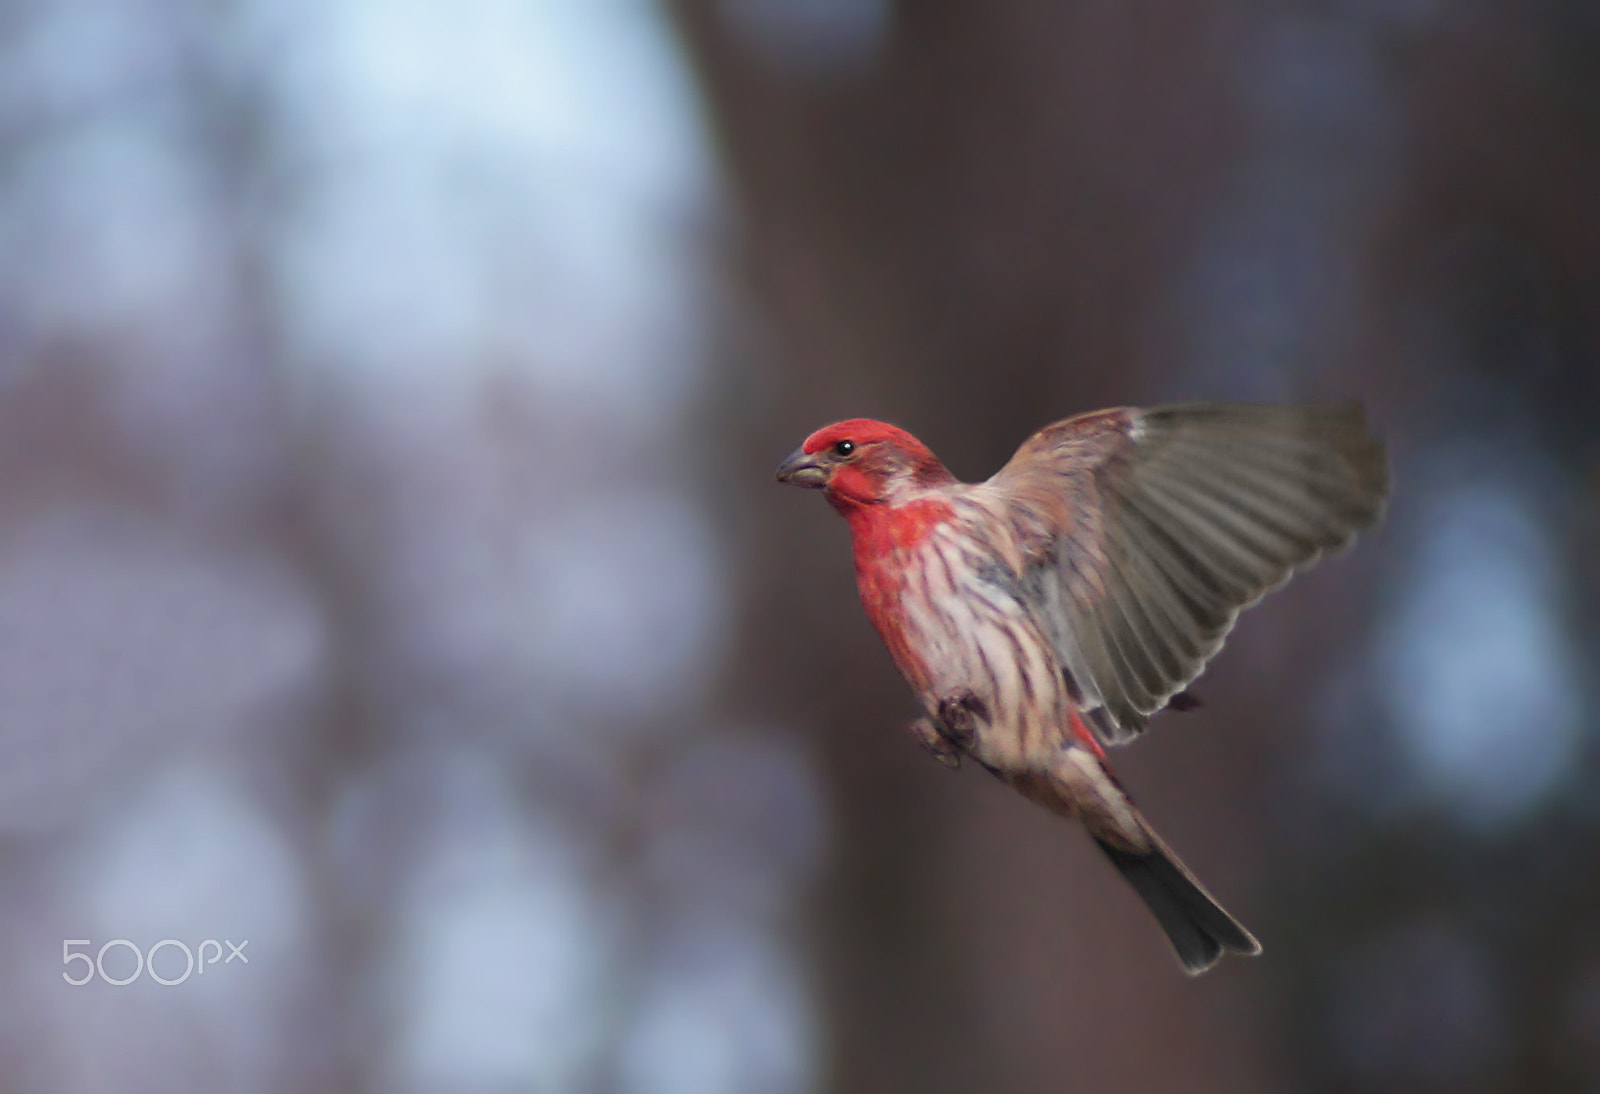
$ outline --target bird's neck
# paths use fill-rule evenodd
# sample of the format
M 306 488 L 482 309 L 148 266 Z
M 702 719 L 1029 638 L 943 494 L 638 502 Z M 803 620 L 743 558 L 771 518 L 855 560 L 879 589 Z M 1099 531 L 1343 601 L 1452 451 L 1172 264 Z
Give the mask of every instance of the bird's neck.
M 858 588 L 867 617 L 882 638 L 897 666 L 915 691 L 921 693 L 929 685 L 926 667 L 906 634 L 904 598 L 909 594 L 909 578 L 919 569 L 914 554 L 940 524 L 952 518 L 955 512 L 949 501 L 939 498 L 925 498 L 898 505 L 885 503 L 838 506 L 850 526 Z
M 836 505 L 849 523 L 858 572 L 921 545 L 938 525 L 952 518 L 954 511 L 949 501 L 939 497 L 925 497 L 899 504 L 888 503 Z

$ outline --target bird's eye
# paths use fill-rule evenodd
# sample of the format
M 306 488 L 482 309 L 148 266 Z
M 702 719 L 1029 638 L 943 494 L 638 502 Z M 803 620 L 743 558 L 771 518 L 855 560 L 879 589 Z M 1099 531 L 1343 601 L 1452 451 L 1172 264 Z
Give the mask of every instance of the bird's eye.
M 846 440 L 839 440 L 833 447 L 833 451 L 835 455 L 842 458 L 849 457 L 854 451 L 856 446 L 852 441 Z

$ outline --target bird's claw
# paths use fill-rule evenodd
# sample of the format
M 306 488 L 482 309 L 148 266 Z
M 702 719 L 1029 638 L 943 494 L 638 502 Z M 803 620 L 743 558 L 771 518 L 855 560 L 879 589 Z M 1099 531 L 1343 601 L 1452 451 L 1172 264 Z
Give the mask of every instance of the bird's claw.
M 940 764 L 953 769 L 959 768 L 961 760 L 960 750 L 942 733 L 937 729 L 929 718 L 923 717 L 909 724 L 908 729 L 912 735 Z
M 968 752 L 977 739 L 976 720 L 988 718 L 987 705 L 970 690 L 962 689 L 939 699 L 935 716 L 918 719 L 908 727 L 914 738 L 927 749 L 934 758 L 944 765 L 953 768 L 959 767 L 962 754 Z
M 962 689 L 940 699 L 937 710 L 937 729 L 951 745 L 963 751 L 969 750 L 977 736 L 976 720 L 988 716 L 986 704 L 970 690 Z

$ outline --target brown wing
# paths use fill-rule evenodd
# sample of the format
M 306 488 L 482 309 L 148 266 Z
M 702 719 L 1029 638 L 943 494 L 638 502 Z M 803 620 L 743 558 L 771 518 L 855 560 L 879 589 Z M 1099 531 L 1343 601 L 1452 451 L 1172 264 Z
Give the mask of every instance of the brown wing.
M 1222 644 L 1238 613 L 1328 551 L 1340 549 L 1378 518 L 1389 490 L 1388 456 L 1358 406 L 1277 407 L 1213 402 L 1097 412 L 1054 424 L 1032 437 L 987 485 L 1021 538 L 1024 583 L 1038 604 L 1063 664 L 1106 743 L 1124 743 L 1143 729 L 1146 720 L 1196 677 Z

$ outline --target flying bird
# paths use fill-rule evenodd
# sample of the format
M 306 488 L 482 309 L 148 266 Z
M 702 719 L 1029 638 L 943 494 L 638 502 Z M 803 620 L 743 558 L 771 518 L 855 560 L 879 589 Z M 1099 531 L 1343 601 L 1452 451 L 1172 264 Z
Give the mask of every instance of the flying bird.
M 911 733 L 935 758 L 952 767 L 968 756 L 1034 802 L 1081 823 L 1154 914 L 1189 974 L 1209 969 L 1223 953 L 1258 954 L 1258 940 L 1208 893 L 1140 814 L 1107 763 L 1105 748 L 1133 741 L 1163 707 L 1184 705 L 1187 687 L 1220 649 L 1239 612 L 1379 519 L 1391 485 L 1386 451 L 1357 405 L 1278 407 L 1217 402 L 1101 410 L 1057 422 L 1031 436 L 999 472 L 983 483 L 960 483 L 925 445 L 903 429 L 867 418 L 838 422 L 815 432 L 777 468 L 778 481 L 819 490 L 849 524 L 862 606 L 923 709 Z

